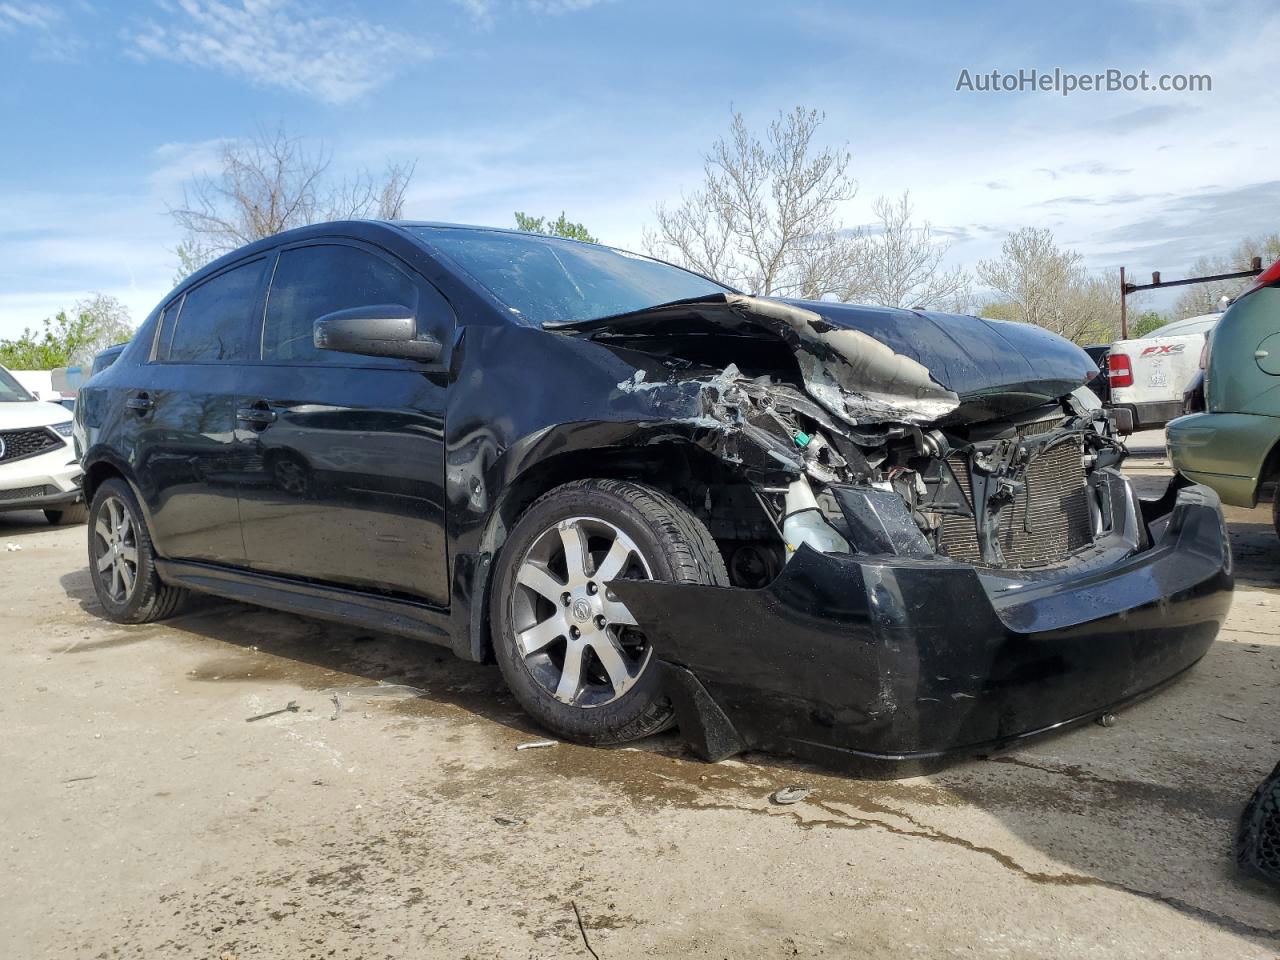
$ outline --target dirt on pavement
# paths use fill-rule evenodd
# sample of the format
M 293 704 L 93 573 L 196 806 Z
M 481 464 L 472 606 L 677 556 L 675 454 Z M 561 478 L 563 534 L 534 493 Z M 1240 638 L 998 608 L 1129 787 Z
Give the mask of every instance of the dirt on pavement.
M 1122 713 L 1116 727 L 1087 726 L 992 760 L 970 761 L 928 778 L 869 783 L 758 753 L 710 766 L 688 756 L 674 735 L 611 751 L 564 744 L 517 751 L 517 745 L 545 738 L 505 692 L 496 668 L 457 661 L 444 649 L 222 601 L 201 600 L 175 621 L 125 628 L 101 619 L 85 567 L 85 527 L 49 528 L 39 514 L 0 514 L 0 677 L 0 807 L 6 867 L 0 875 L 0 957 L 392 958 L 708 957 L 981 956 L 1018 957 L 1274 957 L 1280 954 L 1280 891 L 1238 875 L 1230 851 L 1237 816 L 1251 791 L 1280 758 L 1280 547 L 1266 506 L 1229 512 L 1238 580 L 1229 623 L 1206 659 L 1171 689 Z M 1137 436 L 1130 471 L 1151 493 L 1168 475 L 1159 434 Z M 769 793 L 794 783 L 813 790 L 794 806 L 770 805 Z M 295 700 L 298 708 L 246 723 Z

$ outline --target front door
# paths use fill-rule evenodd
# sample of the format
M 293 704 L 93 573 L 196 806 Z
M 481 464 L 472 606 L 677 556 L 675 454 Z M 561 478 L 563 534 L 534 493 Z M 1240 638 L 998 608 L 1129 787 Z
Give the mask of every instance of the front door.
M 261 340 L 261 362 L 245 368 L 236 409 L 238 437 L 253 451 L 254 474 L 243 476 L 240 491 L 245 546 L 250 566 L 263 572 L 415 597 L 444 607 L 449 601 L 444 515 L 444 421 L 447 362 L 427 364 L 317 350 L 311 337 L 315 319 L 332 311 L 376 304 L 415 306 L 420 328 L 449 345 L 453 330 L 452 310 L 435 288 L 383 251 L 353 242 L 332 240 L 283 249 L 276 265 L 265 308 Z

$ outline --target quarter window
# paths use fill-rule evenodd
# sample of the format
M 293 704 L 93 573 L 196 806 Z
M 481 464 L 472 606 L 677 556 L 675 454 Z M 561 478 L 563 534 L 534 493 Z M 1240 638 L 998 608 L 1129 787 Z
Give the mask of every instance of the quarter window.
M 315 349 L 313 341 L 313 326 L 317 318 L 334 311 L 372 305 L 399 304 L 415 311 L 418 300 L 418 284 L 386 260 L 362 249 L 343 245 L 318 245 L 290 249 L 281 253 L 269 293 L 262 338 L 262 359 L 275 361 L 336 362 L 377 365 L 386 361 Z
M 267 261 L 263 258 L 236 267 L 218 275 L 187 292 L 177 316 L 170 340 L 166 359 L 172 362 L 195 362 L 240 361 L 249 359 L 253 308 L 257 302 Z

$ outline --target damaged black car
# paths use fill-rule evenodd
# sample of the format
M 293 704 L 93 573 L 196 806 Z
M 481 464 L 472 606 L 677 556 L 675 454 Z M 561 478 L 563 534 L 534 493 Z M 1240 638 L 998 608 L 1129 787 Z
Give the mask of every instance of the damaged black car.
M 238 249 L 187 279 L 157 307 L 119 359 L 85 386 L 76 413 L 89 512 L 89 573 L 107 616 L 131 624 L 172 615 L 189 589 L 446 644 L 465 659 L 496 661 L 516 699 L 547 730 L 580 743 L 619 744 L 677 725 L 693 750 L 709 760 L 756 748 L 794 754 L 869 776 L 906 776 L 1115 710 L 1179 677 L 1207 652 L 1230 606 L 1231 557 L 1215 493 L 1176 479 L 1159 499 L 1140 499 L 1119 470 L 1126 451 L 1086 384 L 1098 371 L 1082 349 L 1037 327 L 964 316 L 748 296 L 675 266 L 600 245 L 504 231 L 420 223 L 345 222 L 305 227 Z

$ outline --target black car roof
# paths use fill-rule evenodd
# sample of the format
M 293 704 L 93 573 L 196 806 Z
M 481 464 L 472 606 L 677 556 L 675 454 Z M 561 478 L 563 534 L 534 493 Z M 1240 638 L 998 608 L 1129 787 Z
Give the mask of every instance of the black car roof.
M 435 221 L 360 219 L 321 222 L 291 229 L 237 248 L 211 262 L 181 281 L 173 290 L 187 287 L 219 271 L 229 264 L 245 257 L 291 243 L 332 235 L 336 233 L 348 235 L 358 239 L 364 234 L 389 232 L 404 238 L 415 244 L 420 242 L 420 238 L 414 236 L 408 228 L 419 227 L 439 228 L 536 236 L 543 239 L 557 239 L 567 243 L 582 243 L 568 238 L 554 238 L 506 228 L 451 223 Z M 173 294 L 172 290 L 165 301 Z

